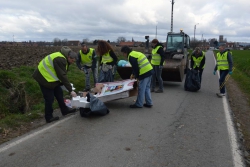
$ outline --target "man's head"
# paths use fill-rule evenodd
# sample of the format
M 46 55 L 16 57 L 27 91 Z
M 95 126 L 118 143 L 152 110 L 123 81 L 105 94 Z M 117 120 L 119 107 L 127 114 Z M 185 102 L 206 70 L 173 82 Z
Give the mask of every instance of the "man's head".
M 77 55 L 74 51 L 70 51 L 68 54 L 67 59 L 70 64 L 72 64 L 76 61 L 77 57 Z
M 225 50 L 226 45 L 225 44 L 221 44 L 219 47 L 219 51 L 222 52 Z
M 159 42 L 157 39 L 153 39 L 151 43 L 154 48 Z
M 123 56 L 128 57 L 129 53 L 133 50 L 127 46 L 123 46 L 121 49 L 121 51 L 123 55 Z
M 87 45 L 83 42 L 81 44 L 82 49 L 81 47 L 81 49 L 83 53 L 85 53 L 89 50 L 88 49 Z
M 77 58 L 77 54 L 68 47 L 67 46 L 63 46 L 60 51 L 67 59 L 70 64 L 74 63 Z
M 195 50 L 195 54 L 197 55 L 201 53 L 201 49 L 198 47 L 196 47 Z

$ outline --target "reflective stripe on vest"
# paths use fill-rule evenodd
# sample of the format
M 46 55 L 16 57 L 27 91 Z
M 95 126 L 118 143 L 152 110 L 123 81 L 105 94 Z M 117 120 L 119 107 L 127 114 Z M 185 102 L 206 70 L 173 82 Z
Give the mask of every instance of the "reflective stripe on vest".
M 228 59 L 227 61 L 227 56 L 228 52 L 227 51 L 225 52 L 221 55 L 221 54 L 219 51 L 217 54 L 217 69 L 220 70 L 228 70 L 229 68 Z
M 139 75 L 141 75 L 153 69 L 146 56 L 143 54 L 139 52 L 133 51 L 131 51 L 128 57 L 128 60 L 130 56 L 136 58 L 138 63 L 139 69 Z
M 160 53 L 159 55 L 157 52 L 160 47 L 161 47 L 163 46 L 158 46 L 153 49 L 152 50 L 152 55 L 151 64 L 154 65 L 160 65 L 161 59 Z
M 110 55 L 109 52 L 107 53 L 103 55 L 102 54 L 102 59 L 101 63 L 105 64 L 113 61 L 113 59 Z
M 194 56 L 192 56 L 193 62 L 194 60 L 194 64 L 193 68 L 200 67 L 200 64 L 202 60 L 205 56 L 205 54 L 202 50 L 202 56 L 197 57 L 197 58 Z M 205 65 L 204 63 L 204 66 L 201 68 L 204 69 Z
M 91 67 L 92 65 L 92 61 L 93 61 L 92 57 L 94 50 L 93 48 L 89 48 L 89 52 L 86 54 L 82 53 L 82 50 L 79 51 L 81 58 L 81 63 L 84 65 Z
M 38 68 L 38 69 L 42 75 L 48 82 L 52 82 L 59 81 L 59 80 L 55 71 L 53 63 L 53 60 L 58 57 L 62 57 L 62 58 L 66 59 L 60 52 L 56 52 L 47 56 L 39 63 Z M 66 66 L 66 70 L 68 68 L 67 64 Z

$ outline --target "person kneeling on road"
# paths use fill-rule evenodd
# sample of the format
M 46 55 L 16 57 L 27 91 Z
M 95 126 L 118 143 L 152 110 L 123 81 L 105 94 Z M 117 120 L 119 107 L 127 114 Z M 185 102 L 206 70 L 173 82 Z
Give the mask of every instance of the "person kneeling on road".
M 40 62 L 37 69 L 34 72 L 32 76 L 38 83 L 42 92 L 45 102 L 45 119 L 47 123 L 49 123 L 55 121 L 59 119 L 59 117 L 54 117 L 53 114 L 53 107 L 54 97 L 56 97 L 56 99 L 59 105 L 62 115 L 67 115 L 67 114 L 76 112 L 76 109 L 69 109 L 65 104 L 63 95 L 63 91 L 61 87 L 63 84 L 73 97 L 77 96 L 75 92 L 72 89 L 72 87 L 67 77 L 67 72 L 70 64 L 74 63 L 77 57 L 76 53 L 74 52 L 69 48 L 65 46 L 64 45 L 59 52 L 52 53 L 47 56 L 42 60 Z

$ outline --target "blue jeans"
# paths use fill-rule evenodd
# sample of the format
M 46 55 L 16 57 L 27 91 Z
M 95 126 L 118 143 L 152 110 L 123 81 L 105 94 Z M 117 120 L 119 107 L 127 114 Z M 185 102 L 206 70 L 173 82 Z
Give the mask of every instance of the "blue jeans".
M 92 73 L 93 74 L 94 84 L 94 86 L 97 82 L 97 68 L 87 68 L 83 67 L 85 68 L 84 72 L 85 70 L 85 89 L 90 89 L 90 74 Z
M 153 67 L 154 73 L 152 77 L 151 84 L 151 88 L 154 89 L 155 89 L 156 83 L 156 78 L 157 78 L 159 85 L 159 90 L 163 90 L 163 81 L 161 76 L 162 74 L 162 67 L 160 70 L 159 66 L 160 67 L 159 65 L 152 65 Z
M 225 82 L 225 79 L 227 75 L 229 72 L 229 70 L 220 70 L 220 76 L 219 81 L 220 89 L 220 93 L 223 93 L 224 95 L 225 91 L 225 83 L 224 85 L 221 89 L 221 85 Z
M 139 81 L 138 92 L 137 99 L 135 105 L 139 107 L 142 107 L 143 106 L 144 98 L 146 103 L 146 104 L 151 105 L 153 105 L 152 102 L 150 89 L 151 81 L 152 76 L 150 76 L 148 77 L 143 79 Z
M 106 72 L 105 72 L 101 69 L 100 68 L 100 72 L 98 80 L 99 83 L 108 82 L 113 82 L 114 81 L 114 77 L 112 69 L 110 69 Z

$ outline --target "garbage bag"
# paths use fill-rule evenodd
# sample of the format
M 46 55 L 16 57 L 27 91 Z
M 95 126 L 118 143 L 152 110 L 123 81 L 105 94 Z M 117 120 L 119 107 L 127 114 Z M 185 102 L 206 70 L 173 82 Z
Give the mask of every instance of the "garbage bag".
M 103 116 L 109 113 L 109 110 L 103 102 L 99 99 L 92 95 L 93 94 L 88 93 L 87 96 L 87 102 L 89 99 L 90 105 L 90 107 L 91 113 Z
M 186 77 L 185 80 L 184 89 L 187 91 L 198 91 L 200 89 L 201 85 L 200 81 L 199 72 L 197 70 L 191 69 L 187 69 Z

